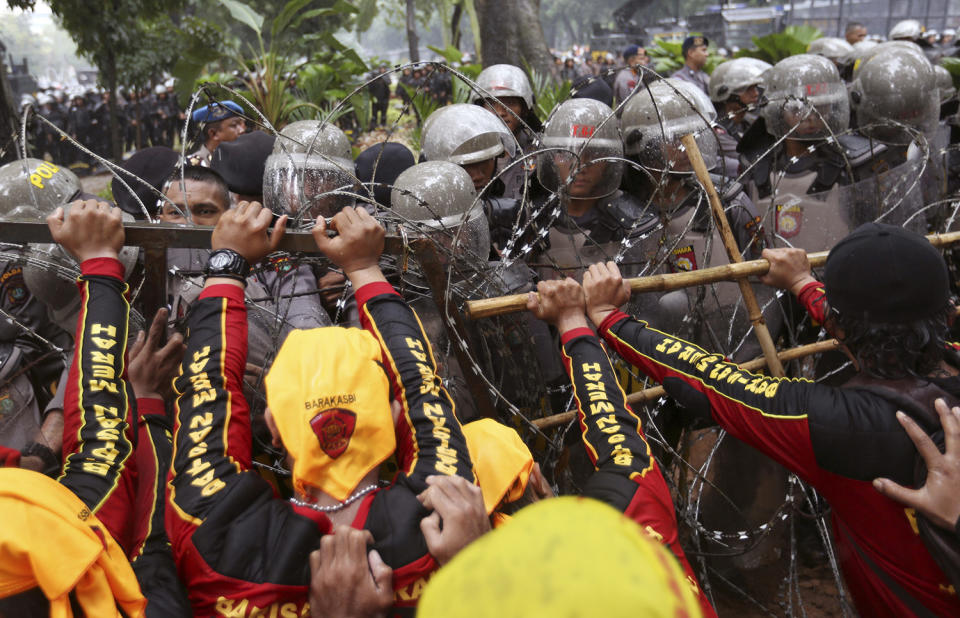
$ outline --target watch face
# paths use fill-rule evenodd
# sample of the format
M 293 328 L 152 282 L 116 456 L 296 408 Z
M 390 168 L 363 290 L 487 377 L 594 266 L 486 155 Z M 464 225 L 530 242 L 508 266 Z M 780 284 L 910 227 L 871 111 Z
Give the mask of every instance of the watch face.
M 209 266 L 214 269 L 221 269 L 229 265 L 231 261 L 229 254 L 223 253 L 219 253 L 212 255 L 209 262 Z

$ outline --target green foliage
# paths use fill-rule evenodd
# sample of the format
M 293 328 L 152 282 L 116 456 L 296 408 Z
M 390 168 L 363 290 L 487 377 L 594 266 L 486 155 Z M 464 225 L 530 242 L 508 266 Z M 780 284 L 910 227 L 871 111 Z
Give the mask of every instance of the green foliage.
M 752 36 L 753 48 L 739 50 L 734 57 L 749 57 L 758 58 L 774 65 L 781 60 L 790 56 L 806 53 L 807 49 L 812 41 L 823 36 L 822 31 L 812 26 L 800 25 L 786 27 L 783 32 L 766 35 L 762 37 Z
M 676 41 L 660 40 L 654 46 L 646 48 L 648 55 L 651 59 L 655 71 L 664 76 L 668 76 L 682 68 L 685 64 L 682 52 L 682 42 Z M 704 71 L 709 74 L 720 64 L 727 59 L 717 54 L 715 48 L 711 44 L 708 48 L 708 56 Z
M 960 88 L 960 58 L 949 57 L 945 57 L 940 59 L 940 64 L 950 73 L 955 87 Z
M 542 121 L 546 120 L 556 105 L 569 98 L 572 87 L 571 82 L 567 80 L 558 83 L 551 75 L 533 70 L 528 64 L 527 69 L 535 99 L 535 112 L 538 118 Z
M 280 128 L 291 121 L 316 115 L 327 102 L 346 96 L 348 81 L 367 67 L 355 52 L 338 41 L 330 31 L 316 31 L 305 35 L 297 34 L 300 27 L 308 21 L 335 15 L 356 13 L 357 8 L 342 0 L 327 6 L 317 7 L 318 0 L 288 0 L 270 21 L 248 4 L 239 0 L 219 0 L 233 18 L 253 32 L 254 42 L 240 43 L 235 41 L 229 53 L 242 75 L 241 79 L 250 99 L 274 127 Z M 214 49 L 193 57 L 183 57 L 177 65 L 175 72 L 183 88 L 196 87 L 197 80 L 204 67 L 219 56 Z M 296 51 L 305 40 L 312 41 L 319 50 L 305 62 L 296 59 Z M 298 86 L 305 96 L 301 99 L 291 88 L 288 77 L 296 73 L 300 79 Z

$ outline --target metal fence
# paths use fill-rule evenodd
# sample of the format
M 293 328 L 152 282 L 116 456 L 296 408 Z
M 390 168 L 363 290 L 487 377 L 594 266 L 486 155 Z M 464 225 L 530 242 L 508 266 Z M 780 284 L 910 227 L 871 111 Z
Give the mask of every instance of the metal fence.
M 843 36 L 846 24 L 852 21 L 861 22 L 867 27 L 868 33 L 886 35 L 897 22 L 906 19 L 917 19 L 929 30 L 934 29 L 942 32 L 943 28 L 960 28 L 960 0 L 806 0 L 802 2 L 793 1 L 782 7 L 786 13 L 785 23 L 789 25 L 805 24 L 817 27 L 828 36 Z

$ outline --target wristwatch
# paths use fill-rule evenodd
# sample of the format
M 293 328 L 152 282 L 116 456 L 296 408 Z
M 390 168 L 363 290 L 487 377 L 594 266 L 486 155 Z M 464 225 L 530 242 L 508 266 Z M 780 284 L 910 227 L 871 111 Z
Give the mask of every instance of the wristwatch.
M 251 268 L 246 259 L 238 253 L 230 249 L 219 249 L 212 252 L 209 258 L 205 272 L 207 277 L 222 277 L 234 279 L 243 282 L 250 274 Z

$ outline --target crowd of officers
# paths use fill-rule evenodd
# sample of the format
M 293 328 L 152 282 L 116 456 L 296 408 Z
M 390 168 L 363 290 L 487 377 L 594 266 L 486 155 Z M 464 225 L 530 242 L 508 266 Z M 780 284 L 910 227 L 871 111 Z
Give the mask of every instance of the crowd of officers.
M 541 124 L 528 77 L 518 66 L 496 65 L 483 69 L 469 104 L 444 105 L 423 120 L 419 157 L 398 143 L 376 144 L 355 157 L 345 133 L 327 122 L 299 121 L 273 135 L 244 129 L 249 113 L 234 101 L 214 101 L 194 111 L 195 143 L 186 162 L 165 143 L 141 150 L 123 164 L 140 182 L 112 183 L 116 207 L 83 194 L 77 178 L 59 163 L 28 159 L 0 168 L 4 218 L 47 221 L 56 245 L 7 248 L 1 278 L 4 318 L 0 402 L 0 509 L 0 615 L 294 616 L 681 615 L 716 615 L 682 547 L 671 492 L 646 438 L 651 420 L 631 408 L 607 353 L 663 386 L 685 420 L 719 426 L 800 477 L 829 503 L 839 566 L 860 616 L 959 615 L 960 365 L 952 338 L 954 273 L 922 233 L 944 229 L 956 177 L 948 146 L 956 142 L 956 95 L 914 39 L 851 48 L 839 56 L 830 40 L 772 66 L 743 58 L 703 74 L 708 39 L 694 35 L 683 42 L 685 67 L 669 79 L 647 72 L 638 45 L 626 49 L 623 92 L 589 78 Z M 682 140 L 691 134 L 717 188 L 741 258 L 767 258 L 770 272 L 751 282 L 775 340 L 797 329 L 836 336 L 851 364 L 828 360 L 802 375 L 781 377 L 752 373 L 735 364 L 757 356 L 734 282 L 632 297 L 623 276 L 696 270 L 730 260 Z M 426 274 L 382 258 L 385 232 L 432 239 L 453 287 L 483 278 L 485 294 L 527 293 L 527 312 L 480 367 L 462 366 L 442 312 L 422 294 Z M 484 415 L 465 377 L 480 370 L 511 400 L 534 386 L 558 386 L 577 408 L 566 459 L 582 499 L 554 498 L 558 478 L 540 466 L 515 429 Z M 210 250 L 168 249 L 168 306 L 137 327 L 129 294 L 142 278 L 142 256 L 124 244 L 124 219 L 213 227 Z M 308 230 L 327 262 L 302 262 L 275 252 L 288 230 Z M 831 250 L 816 278 L 804 251 Z
M 91 151 L 109 159 L 112 151 L 110 131 L 110 93 L 98 88 L 79 88 L 69 89 L 50 87 L 36 93 L 23 95 L 20 102 L 21 111 L 27 106 L 32 106 L 36 112 L 44 117 L 49 123 L 33 118 L 28 124 L 29 155 L 48 159 L 62 165 L 71 166 L 81 174 L 92 173 L 99 165 L 94 159 L 63 139 L 62 131 Z M 174 80 L 169 80 L 151 89 L 119 89 L 115 107 L 123 152 L 130 152 L 152 146 L 173 147 L 186 117 L 174 92 Z

